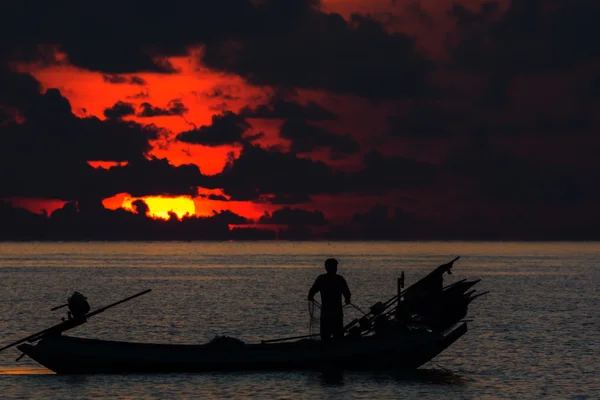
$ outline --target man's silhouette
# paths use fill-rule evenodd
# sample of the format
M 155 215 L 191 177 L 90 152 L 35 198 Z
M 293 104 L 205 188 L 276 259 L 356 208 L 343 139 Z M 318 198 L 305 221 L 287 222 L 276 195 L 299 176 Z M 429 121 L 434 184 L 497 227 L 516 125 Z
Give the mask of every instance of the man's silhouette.
M 310 290 L 308 296 L 308 301 L 314 301 L 314 296 L 317 292 L 321 292 L 321 308 L 320 333 L 322 340 L 327 341 L 332 338 L 337 339 L 343 337 L 343 323 L 342 294 L 346 304 L 350 304 L 351 294 L 345 279 L 341 275 L 337 275 L 337 270 L 338 262 L 335 258 L 330 258 L 325 261 L 325 268 L 328 273 L 318 276 Z

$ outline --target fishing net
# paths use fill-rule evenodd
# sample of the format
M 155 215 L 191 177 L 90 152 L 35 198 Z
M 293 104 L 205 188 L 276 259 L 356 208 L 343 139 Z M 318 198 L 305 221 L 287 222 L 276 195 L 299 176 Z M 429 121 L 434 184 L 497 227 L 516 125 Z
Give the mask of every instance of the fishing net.
M 309 321 L 309 334 L 312 335 L 313 333 L 313 327 L 315 326 L 319 326 L 321 311 L 321 307 L 319 303 L 315 301 L 308 301 Z

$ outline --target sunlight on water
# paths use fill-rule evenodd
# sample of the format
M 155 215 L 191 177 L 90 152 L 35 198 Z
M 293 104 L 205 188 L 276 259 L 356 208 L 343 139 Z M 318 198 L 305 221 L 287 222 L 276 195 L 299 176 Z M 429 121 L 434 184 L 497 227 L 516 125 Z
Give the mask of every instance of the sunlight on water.
M 327 256 L 340 259 L 340 273 L 345 276 L 353 293 L 353 302 L 363 309 L 396 293 L 396 279 L 404 270 L 407 284 L 414 283 L 432 268 L 461 254 L 448 283 L 464 278 L 482 278 L 479 291 L 492 290 L 471 305 L 469 333 L 419 371 L 410 374 L 384 373 L 346 373 L 336 377 L 306 372 L 284 373 L 188 374 L 58 377 L 26 357 L 15 363 L 20 352 L 13 348 L 0 354 L 0 391 L 4 398 L 268 398 L 311 399 L 454 398 L 595 398 L 600 391 L 599 365 L 600 325 L 598 286 L 600 279 L 600 244 L 596 243 L 342 242 L 291 243 L 287 242 L 179 242 L 171 243 L 0 243 L 0 346 L 59 322 L 64 310 L 49 312 L 50 307 L 62 304 L 73 289 L 84 293 L 94 309 L 151 287 L 153 292 L 102 314 L 68 334 L 75 336 L 146 342 L 179 343 L 203 343 L 218 335 L 228 335 L 249 342 L 286 335 L 307 334 L 309 323 L 306 294 Z M 359 316 L 357 310 L 345 309 L 347 321 Z
M 8 366 L 0 368 L 0 375 L 54 375 L 55 373 L 45 368 L 41 367 L 15 367 Z

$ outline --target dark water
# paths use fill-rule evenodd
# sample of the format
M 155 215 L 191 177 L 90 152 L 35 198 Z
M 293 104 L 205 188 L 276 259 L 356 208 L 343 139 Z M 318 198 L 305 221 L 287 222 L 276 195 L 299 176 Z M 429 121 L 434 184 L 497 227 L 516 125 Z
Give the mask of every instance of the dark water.
M 0 344 L 5 344 L 59 322 L 63 310 L 50 313 L 49 308 L 63 303 L 71 290 L 84 292 L 94 309 L 150 287 L 153 292 L 95 317 L 89 323 L 70 332 L 77 336 L 146 342 L 203 343 L 218 335 L 230 335 L 248 342 L 285 335 L 306 334 L 309 328 L 306 294 L 326 257 L 335 256 L 340 260 L 340 273 L 345 276 L 353 293 L 353 300 L 361 309 L 392 296 L 396 290 L 396 279 L 404 270 L 408 284 L 415 282 L 435 266 L 462 255 L 447 283 L 463 278 L 483 278 L 478 289 L 492 291 L 471 305 L 469 332 L 447 350 L 415 373 L 346 373 L 333 377 L 314 372 L 270 373 L 56 376 L 26 357 L 15 363 L 19 352 L 13 349 L 0 353 L 0 391 L 2 398 L 263 398 L 274 399 L 501 398 L 600 398 L 600 305 L 597 287 L 600 281 L 599 243 L 329 243 L 84 243 L 24 244 L 0 243 Z M 347 321 L 359 315 L 357 311 L 346 308 Z

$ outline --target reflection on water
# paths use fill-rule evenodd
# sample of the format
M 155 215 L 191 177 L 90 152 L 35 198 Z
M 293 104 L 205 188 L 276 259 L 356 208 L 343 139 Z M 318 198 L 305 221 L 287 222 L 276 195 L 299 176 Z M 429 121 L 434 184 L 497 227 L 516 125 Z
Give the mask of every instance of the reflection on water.
M 15 363 L 20 352 L 13 349 L 0 353 L 0 392 L 3 398 L 277 398 L 301 399 L 466 398 L 593 398 L 600 390 L 599 365 L 600 321 L 597 285 L 600 280 L 599 243 L 470 243 L 466 242 L 372 243 L 247 243 L 0 243 L 0 346 L 59 322 L 63 310 L 51 313 L 48 308 L 63 303 L 69 291 L 78 290 L 85 294 L 94 309 L 151 287 L 153 292 L 100 315 L 69 333 L 74 336 L 133 341 L 173 343 L 202 343 L 218 335 L 228 335 L 250 342 L 281 336 L 305 334 L 309 327 L 305 296 L 326 257 L 336 256 L 353 293 L 353 301 L 363 309 L 394 294 L 401 270 L 406 272 L 407 285 L 413 283 L 435 266 L 461 254 L 453 275 L 446 278 L 448 283 L 465 278 L 482 278 L 479 290 L 492 292 L 475 301 L 468 316 L 473 320 L 466 335 L 422 369 L 405 373 L 394 372 L 328 373 L 309 372 L 261 373 L 57 376 L 26 357 Z M 359 316 L 355 310 L 345 309 L 347 321 Z
M 465 377 L 448 370 L 424 368 L 412 371 L 354 372 L 332 371 L 322 372 L 317 375 L 320 383 L 324 386 L 340 386 L 346 383 L 369 382 L 372 384 L 405 384 L 413 383 L 418 384 L 451 385 L 462 385 L 467 383 L 468 381 Z
M 11 366 L 3 366 L 0 370 L 0 375 L 55 375 L 54 372 L 42 367 L 33 367 L 29 366 L 25 367 Z

